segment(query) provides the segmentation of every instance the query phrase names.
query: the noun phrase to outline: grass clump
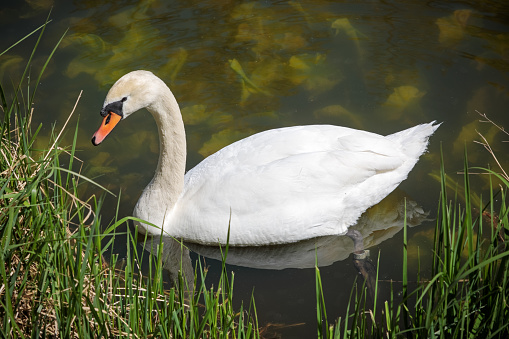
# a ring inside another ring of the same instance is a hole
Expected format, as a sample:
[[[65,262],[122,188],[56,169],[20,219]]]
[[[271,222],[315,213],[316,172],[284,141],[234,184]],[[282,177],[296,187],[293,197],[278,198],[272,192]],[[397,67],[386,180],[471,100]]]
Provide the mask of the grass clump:
[[[377,298],[375,294],[373,307],[368,302],[366,290],[352,291],[348,309],[355,309],[344,320],[340,319],[333,325],[324,326],[319,322],[318,333],[320,338],[397,338],[401,337],[420,338],[509,338],[509,221],[506,194],[509,184],[504,176],[486,169],[482,170],[501,183],[499,192],[491,191],[486,205],[472,203],[468,167],[465,160],[464,181],[464,197],[455,196],[457,201],[464,201],[463,205],[449,201],[446,184],[447,179],[443,166],[441,170],[441,194],[435,231],[431,276],[427,281],[417,277],[418,287],[411,290],[407,274],[407,249],[406,224],[404,229],[402,298],[401,302],[396,302],[396,294],[391,284],[391,298],[382,304],[381,317],[377,317]],[[324,315],[324,304],[318,268],[317,270],[317,306],[319,321]]]
[[[221,338],[255,338],[259,336],[256,320],[251,317],[249,310],[233,310],[233,279],[230,284],[225,268],[216,288],[207,289],[205,285],[206,270],[199,267],[194,279],[195,290],[187,292],[182,276],[179,284],[172,288],[165,288],[161,262],[162,245],[156,255],[139,250],[137,234],[128,232],[127,255],[122,264],[114,254],[108,260],[102,255],[109,252],[115,241],[115,228],[130,219],[116,220],[105,229],[101,225],[100,211],[102,202],[93,196],[85,201],[79,198],[79,187],[85,182],[92,182],[79,173],[80,163],[76,156],[77,125],[71,146],[61,147],[61,132],[52,131],[49,144],[36,146],[42,126],[33,127],[32,117],[35,112],[33,105],[37,84],[53,53],[51,53],[34,83],[29,75],[30,64],[44,31],[45,25],[30,34],[38,33],[38,39],[19,83],[10,92],[0,85],[0,95],[2,116],[0,128],[1,145],[0,152],[0,338],[52,337],[59,338],[116,337],[150,338],[200,337]],[[143,275],[138,264],[149,261],[149,272]]]

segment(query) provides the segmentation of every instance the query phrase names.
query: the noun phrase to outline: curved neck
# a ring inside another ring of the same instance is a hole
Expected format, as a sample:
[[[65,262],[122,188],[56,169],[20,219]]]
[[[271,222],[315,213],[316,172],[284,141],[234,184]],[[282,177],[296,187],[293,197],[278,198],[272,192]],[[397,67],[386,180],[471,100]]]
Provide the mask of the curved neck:
[[[153,208],[157,206],[164,213],[169,211],[175,204],[184,187],[184,179],[186,160],[186,141],[184,125],[178,104],[170,89],[165,85],[158,100],[147,107],[148,110],[157,122],[160,147],[158,164],[153,179],[145,189],[140,200],[144,198],[148,199],[147,203],[149,203]],[[153,194],[157,194],[157,199],[153,199]]]

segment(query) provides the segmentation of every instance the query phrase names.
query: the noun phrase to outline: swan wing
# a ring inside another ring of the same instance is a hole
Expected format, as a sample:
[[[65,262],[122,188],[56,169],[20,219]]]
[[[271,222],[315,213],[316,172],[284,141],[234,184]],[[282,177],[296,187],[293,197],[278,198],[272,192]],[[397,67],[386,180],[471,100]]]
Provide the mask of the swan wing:
[[[301,126],[263,132],[230,145],[206,159],[186,174],[184,191],[172,212],[171,220],[173,227],[170,233],[187,240],[205,244],[225,244],[230,225],[230,245],[255,245],[293,242],[318,236],[344,234],[366,209],[379,201],[394,189],[408,175],[405,164],[408,160],[397,141],[372,133],[334,126]]]

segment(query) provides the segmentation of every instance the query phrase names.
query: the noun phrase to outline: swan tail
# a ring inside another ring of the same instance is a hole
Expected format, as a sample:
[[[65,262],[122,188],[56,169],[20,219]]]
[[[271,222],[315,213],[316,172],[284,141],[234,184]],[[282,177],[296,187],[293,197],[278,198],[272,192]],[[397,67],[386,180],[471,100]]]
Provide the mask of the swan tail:
[[[426,150],[428,143],[429,138],[436,130],[441,124],[441,123],[436,124],[436,120],[426,124],[421,124],[393,134],[387,136],[386,138],[396,142],[400,144],[404,153],[409,157],[416,159],[420,157]]]

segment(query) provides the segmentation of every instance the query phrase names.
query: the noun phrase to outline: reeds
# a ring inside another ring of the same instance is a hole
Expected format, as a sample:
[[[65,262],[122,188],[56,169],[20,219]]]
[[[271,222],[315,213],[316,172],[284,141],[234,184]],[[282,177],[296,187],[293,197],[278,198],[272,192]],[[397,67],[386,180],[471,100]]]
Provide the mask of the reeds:
[[[188,291],[181,275],[179,284],[172,288],[164,287],[161,245],[155,255],[138,249],[138,234],[128,232],[127,253],[125,260],[119,260],[116,254],[107,259],[102,255],[109,252],[115,241],[115,231],[119,225],[131,219],[114,220],[109,226],[102,222],[100,215],[102,200],[93,196],[85,201],[78,197],[80,185],[93,182],[80,174],[80,161],[75,157],[78,126],[74,130],[72,145],[61,147],[62,132],[53,131],[46,147],[35,146],[42,127],[34,128],[32,120],[36,86],[48,62],[43,67],[34,83],[29,80],[30,61],[35,54],[45,26],[33,32],[40,34],[20,82],[10,92],[0,85],[1,108],[3,115],[0,128],[1,141],[0,212],[0,338],[50,337],[61,338],[107,337],[158,338],[258,338],[258,324],[250,313],[256,311],[253,302],[248,309],[235,310],[233,306],[233,274],[230,282],[225,268],[216,288],[207,288],[205,284],[206,270],[200,265],[195,276],[194,290]],[[148,273],[143,274],[139,264],[148,258],[149,266]]]

